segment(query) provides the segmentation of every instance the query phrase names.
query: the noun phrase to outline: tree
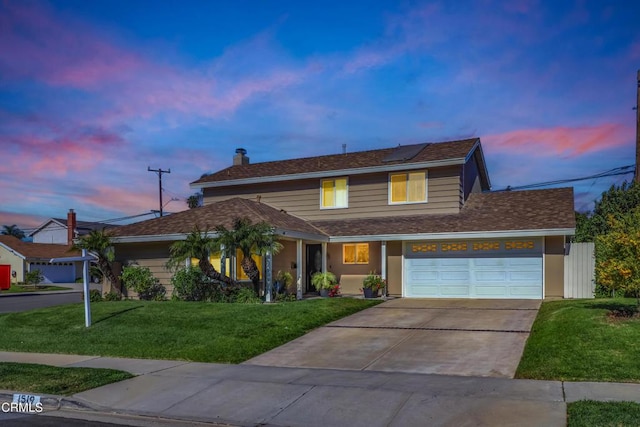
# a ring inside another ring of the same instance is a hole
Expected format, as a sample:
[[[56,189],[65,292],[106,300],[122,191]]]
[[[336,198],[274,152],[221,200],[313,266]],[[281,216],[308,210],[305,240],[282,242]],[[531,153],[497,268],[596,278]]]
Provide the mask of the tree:
[[[80,250],[84,249],[94,254],[97,258],[97,266],[103,276],[109,281],[111,290],[121,295],[121,290],[119,285],[119,281],[114,272],[112,264],[115,258],[115,254],[112,242],[109,234],[103,230],[93,230],[87,235],[79,239],[71,248],[75,250]]]
[[[202,206],[202,194],[200,193],[194,193],[194,194],[188,197],[186,202],[189,208],[190,209],[192,209]]]
[[[576,233],[575,241],[579,242],[594,241],[597,236],[608,233],[611,228],[609,220],[610,216],[616,219],[621,219],[624,215],[640,205],[640,184],[636,182],[629,183],[625,182],[618,187],[614,185],[607,191],[603,192],[600,200],[596,201],[593,212],[584,217],[584,214],[577,214]]]
[[[1,232],[2,235],[8,235],[13,236],[19,239],[23,239],[25,237],[25,233],[19,228],[18,228],[16,224],[12,224],[14,225],[3,225],[3,229]]]
[[[282,246],[277,240],[272,226],[265,222],[261,222],[254,224],[247,218],[236,218],[233,224],[233,228],[230,230],[223,226],[217,226],[215,229],[217,236],[215,240],[217,248],[224,247],[227,253],[236,254],[239,249],[242,254],[241,266],[246,275],[252,282],[256,294],[259,295],[260,285],[260,272],[252,254],[263,256],[270,252],[274,255],[281,250]]]
[[[607,227],[611,230],[606,234],[597,236],[595,242],[596,264],[596,279],[599,285],[616,292],[635,294],[640,306],[640,257],[640,206],[619,218],[610,215]]]
[[[205,232],[201,232],[198,226],[189,234],[185,240],[174,242],[170,248],[170,258],[167,263],[167,267],[172,270],[176,270],[185,264],[185,260],[198,259],[198,264],[202,272],[208,277],[229,286],[236,286],[235,282],[227,276],[223,275],[214,268],[211,263],[209,257],[210,254],[219,252],[220,248],[217,242]]]

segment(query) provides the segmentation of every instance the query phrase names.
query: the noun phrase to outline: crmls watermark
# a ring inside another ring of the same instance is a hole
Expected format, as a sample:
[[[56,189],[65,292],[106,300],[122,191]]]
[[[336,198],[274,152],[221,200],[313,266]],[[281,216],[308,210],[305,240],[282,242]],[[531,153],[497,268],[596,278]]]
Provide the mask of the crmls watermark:
[[[0,405],[0,412],[7,413],[19,412],[22,413],[41,413],[43,410],[43,406],[41,402],[34,403],[28,402],[23,403],[19,402],[2,402]]]

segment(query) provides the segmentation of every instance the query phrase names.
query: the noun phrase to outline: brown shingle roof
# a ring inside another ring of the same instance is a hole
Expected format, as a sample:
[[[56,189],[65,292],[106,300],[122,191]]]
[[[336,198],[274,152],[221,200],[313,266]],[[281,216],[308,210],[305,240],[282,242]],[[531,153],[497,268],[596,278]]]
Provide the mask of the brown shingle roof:
[[[427,145],[414,157],[405,161],[383,162],[383,159],[392,153],[396,147],[390,148],[340,154],[249,164],[245,165],[235,165],[196,180],[191,184],[197,184],[259,177],[289,175],[312,172],[319,172],[389,165],[401,163],[418,163],[443,160],[465,158],[479,139],[473,138],[464,140],[435,143]]]
[[[433,215],[423,215],[396,217],[317,221],[311,223],[331,236],[357,236],[426,233],[480,232],[488,231],[562,229],[575,227],[573,188],[560,188],[558,189],[480,193],[472,194],[459,214]]]
[[[220,225],[231,228],[235,219],[239,217],[247,217],[254,223],[264,221],[277,228],[295,232],[312,234],[322,236],[322,232],[304,220],[272,207],[267,204],[240,198],[230,199],[166,216],[119,227],[109,230],[109,234],[115,237],[126,236],[160,235],[190,233],[196,225],[203,231],[209,231]]]
[[[25,242],[12,236],[0,235],[0,242],[28,259],[40,259],[47,260],[54,258],[77,256],[81,253],[79,251],[70,251],[70,246],[58,244],[46,244]]]

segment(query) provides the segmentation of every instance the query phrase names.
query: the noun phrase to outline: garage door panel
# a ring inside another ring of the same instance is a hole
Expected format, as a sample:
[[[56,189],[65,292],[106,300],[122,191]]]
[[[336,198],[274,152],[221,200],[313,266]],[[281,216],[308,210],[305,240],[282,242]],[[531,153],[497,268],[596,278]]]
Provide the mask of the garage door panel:
[[[542,298],[542,257],[519,258],[449,258],[405,259],[405,294],[409,297],[495,298]]]

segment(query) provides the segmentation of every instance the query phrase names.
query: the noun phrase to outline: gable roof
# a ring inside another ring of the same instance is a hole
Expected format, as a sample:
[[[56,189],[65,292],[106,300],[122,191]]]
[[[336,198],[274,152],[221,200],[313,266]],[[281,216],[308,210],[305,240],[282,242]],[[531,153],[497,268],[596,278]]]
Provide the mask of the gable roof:
[[[70,246],[57,244],[49,244],[25,242],[13,236],[0,235],[0,244],[10,250],[14,251],[22,257],[28,260],[44,260],[48,262],[51,258],[55,258],[75,256],[79,255],[80,251],[74,251],[70,250]]]
[[[233,228],[233,223],[236,218],[245,217],[255,223],[264,221],[276,228],[276,234],[287,236],[303,235],[318,239],[328,240],[324,233],[309,223],[297,217],[263,203],[241,198],[233,198],[162,217],[122,226],[108,230],[115,242],[132,241],[143,241],[145,236],[151,240],[176,240],[179,235],[185,235],[193,231],[195,226],[204,231],[210,231],[219,225],[229,228]]]
[[[94,230],[101,230],[105,228],[115,227],[117,226],[100,222],[82,221],[76,221],[76,228],[77,234],[81,236],[89,233]],[[66,229],[68,227],[66,218],[50,218],[37,228],[27,236],[33,236],[51,223],[55,223],[58,227]]]
[[[479,137],[470,139],[424,144],[418,144],[373,150],[321,156],[239,165],[235,165],[198,179],[190,184],[192,188],[200,188],[253,183],[257,182],[280,181],[307,177],[310,178],[343,174],[346,171],[362,173],[408,169],[414,167],[422,167],[452,164],[463,164],[480,145]],[[406,160],[385,161],[385,159],[397,152],[398,148],[404,151],[418,150],[414,157]],[[484,170],[486,165],[479,165],[480,169]],[[488,176],[485,172],[484,176],[488,181]]]
[[[313,221],[312,224],[323,230],[332,237],[381,236],[433,234],[432,238],[445,233],[469,233],[547,230],[562,230],[566,234],[570,234],[575,227],[573,188],[560,188],[556,189],[478,193],[472,193],[459,214],[433,214],[374,218]]]

